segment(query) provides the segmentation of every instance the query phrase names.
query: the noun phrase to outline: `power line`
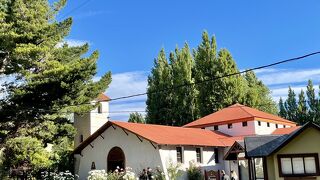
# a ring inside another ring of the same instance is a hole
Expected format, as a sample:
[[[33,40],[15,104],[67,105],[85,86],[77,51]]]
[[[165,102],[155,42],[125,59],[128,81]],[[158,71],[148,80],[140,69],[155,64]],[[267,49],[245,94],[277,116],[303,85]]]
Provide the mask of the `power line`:
[[[91,0],[86,0],[78,6],[72,9],[63,15],[60,19],[64,19],[65,18],[74,12],[88,4]]]
[[[114,101],[118,100],[131,98],[145,95],[149,94],[163,92],[163,91],[174,90],[183,87],[188,86],[205,83],[206,82],[213,81],[224,78],[229,77],[236,75],[240,75],[247,72],[257,70],[266,68],[290,62],[296,61],[312,56],[319,54],[320,54],[320,51],[316,51],[316,52],[309,53],[304,55],[288,59],[284,60],[282,60],[269,64],[256,67],[252,68],[242,71],[225,75],[208,79],[191,83],[186,83],[176,86],[169,88],[165,88],[160,90],[148,92],[141,93],[113,98],[107,101]]]

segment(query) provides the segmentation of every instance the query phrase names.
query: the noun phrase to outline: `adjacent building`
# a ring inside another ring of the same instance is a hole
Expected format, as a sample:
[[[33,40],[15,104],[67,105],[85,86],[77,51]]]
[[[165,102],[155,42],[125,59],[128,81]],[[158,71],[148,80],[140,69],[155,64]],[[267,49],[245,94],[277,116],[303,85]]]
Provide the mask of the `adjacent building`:
[[[208,174],[214,173],[217,179],[219,176],[219,172],[224,169],[228,174],[232,170],[237,172],[241,180],[268,179],[287,179],[287,177],[293,178],[296,174],[285,176],[282,174],[287,172],[290,167],[297,166],[293,162],[292,166],[282,165],[287,171],[277,171],[278,165],[278,157],[282,157],[281,155],[299,154],[304,156],[291,156],[290,161],[294,162],[299,161],[294,158],[302,158],[304,162],[304,173],[309,177],[319,179],[317,166],[319,166],[318,155],[320,152],[320,145],[316,143],[308,143],[302,148],[301,143],[310,139],[320,138],[316,125],[300,127],[293,122],[240,104],[236,104],[214,113],[181,127],[175,127],[158,125],[142,124],[114,121],[108,121],[76,147],[74,151],[75,160],[75,170],[81,179],[86,179],[89,171],[93,169],[104,169],[108,171],[112,171],[118,166],[122,168],[131,167],[134,171],[138,172],[145,168],[149,167],[154,168],[159,166],[167,175],[166,171],[170,164],[180,163],[183,169],[188,168],[190,162],[197,163]],[[254,154],[260,151],[261,146],[270,148],[279,147],[270,154]],[[279,159],[285,163],[289,162],[289,159]],[[309,134],[304,132],[309,132],[308,127],[312,129]],[[315,164],[316,172],[315,174],[313,166]],[[298,139],[292,141],[293,136]],[[180,178],[185,180],[185,175]],[[289,138],[291,142],[286,144]],[[312,156],[305,156],[307,154],[312,154]],[[300,173],[299,177],[304,177]],[[291,135],[296,133],[300,135]],[[273,142],[270,146],[269,142]]]

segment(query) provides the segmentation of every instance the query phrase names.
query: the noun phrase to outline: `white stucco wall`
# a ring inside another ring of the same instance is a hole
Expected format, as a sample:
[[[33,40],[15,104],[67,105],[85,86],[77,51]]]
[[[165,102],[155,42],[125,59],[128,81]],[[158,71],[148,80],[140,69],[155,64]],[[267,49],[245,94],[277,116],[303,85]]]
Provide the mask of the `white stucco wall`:
[[[126,167],[131,167],[134,171],[138,172],[145,168],[149,167],[154,168],[161,165],[160,153],[158,147],[156,149],[151,145],[149,141],[144,140],[141,142],[134,134],[128,133],[128,137],[125,133],[121,128],[117,127],[114,129],[110,126],[106,131],[102,133],[103,138],[99,136],[92,142],[93,148],[89,145],[82,150],[82,157],[80,156],[78,161],[79,167],[77,171],[79,176],[80,176],[80,180],[85,180],[91,167],[91,163],[95,161],[96,169],[107,169],[107,157],[110,150],[114,147],[120,147],[123,151],[125,155],[126,161],[125,163]]]
[[[88,113],[80,115],[76,114],[74,116],[74,126],[76,129],[76,134],[74,140],[74,144],[76,148],[80,143],[80,136],[83,135],[83,140],[84,140],[91,135],[90,130],[90,114]]]
[[[100,102],[102,110],[102,113],[98,113],[98,108],[95,108],[95,109],[91,111],[90,116],[90,133],[92,134],[103,125],[108,121],[109,113],[109,102]]]
[[[265,122],[261,120],[260,123],[261,121],[261,126],[258,125],[258,121],[259,121],[258,119],[254,121],[255,133],[255,134],[259,135],[263,135],[270,134],[275,130],[276,130],[276,125],[275,123],[271,123],[270,121],[269,125],[270,123],[270,127],[267,126],[267,122]],[[279,123],[276,124],[278,124],[278,128],[284,128],[284,125]],[[287,128],[291,126],[286,125],[285,127]]]
[[[232,128],[228,129],[228,124],[219,125],[218,128],[219,128],[218,131],[232,136],[236,136],[251,135],[255,134],[255,128],[254,121],[247,121],[247,126],[242,127],[242,122],[234,123],[232,123]],[[204,129],[214,130],[214,126],[209,126],[211,127],[207,127]]]

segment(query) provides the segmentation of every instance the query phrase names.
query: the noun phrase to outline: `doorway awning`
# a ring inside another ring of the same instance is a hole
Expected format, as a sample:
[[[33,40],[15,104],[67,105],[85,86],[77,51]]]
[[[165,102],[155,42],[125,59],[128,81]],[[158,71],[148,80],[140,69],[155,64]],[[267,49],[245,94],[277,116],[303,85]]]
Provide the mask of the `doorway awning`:
[[[224,157],[224,160],[238,160],[245,159],[245,153],[244,142],[242,141],[235,141],[233,145],[230,148]]]

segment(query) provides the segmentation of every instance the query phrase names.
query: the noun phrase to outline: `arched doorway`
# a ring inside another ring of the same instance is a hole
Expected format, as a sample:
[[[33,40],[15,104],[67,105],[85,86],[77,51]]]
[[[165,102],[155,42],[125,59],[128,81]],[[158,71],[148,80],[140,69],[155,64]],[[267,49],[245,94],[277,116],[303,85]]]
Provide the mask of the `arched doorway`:
[[[107,172],[116,170],[117,166],[124,169],[125,167],[125,157],[124,153],[121,148],[117,147],[113,147],[109,152],[108,154],[107,161],[107,170],[109,171]]]

